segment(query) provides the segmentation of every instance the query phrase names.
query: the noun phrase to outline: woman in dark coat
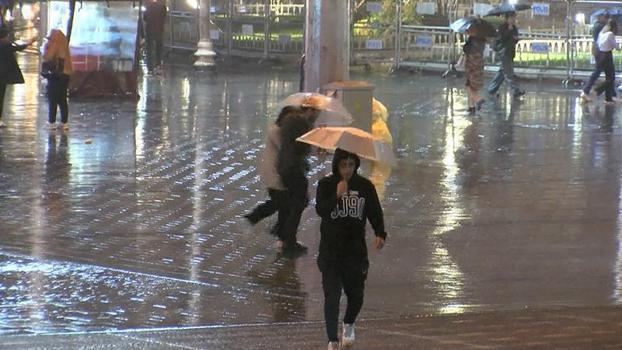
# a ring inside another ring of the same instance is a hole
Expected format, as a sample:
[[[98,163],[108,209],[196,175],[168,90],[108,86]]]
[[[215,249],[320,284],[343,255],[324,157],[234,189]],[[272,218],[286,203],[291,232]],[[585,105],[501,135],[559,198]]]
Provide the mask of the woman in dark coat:
[[[28,43],[21,45],[16,44],[10,40],[9,31],[5,28],[0,28],[0,127],[4,127],[5,125],[2,120],[2,116],[4,100],[7,85],[16,84],[24,84],[24,78],[15,57],[15,52],[24,50],[37,40],[35,38],[31,39]]]

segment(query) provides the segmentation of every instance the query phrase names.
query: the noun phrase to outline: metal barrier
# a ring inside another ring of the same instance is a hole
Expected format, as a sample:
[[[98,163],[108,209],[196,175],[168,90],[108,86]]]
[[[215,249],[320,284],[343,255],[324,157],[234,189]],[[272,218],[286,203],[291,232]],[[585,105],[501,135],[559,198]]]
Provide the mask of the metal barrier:
[[[591,69],[593,65],[591,61],[592,39],[589,25],[585,24],[585,18],[597,7],[622,7],[622,1],[581,1],[552,0],[546,3],[550,8],[550,16],[537,16],[529,11],[520,12],[519,27],[521,31],[521,40],[517,45],[515,64],[517,68],[532,69],[539,72],[554,71],[564,71],[567,79],[573,79],[578,71]],[[257,3],[242,5],[229,1],[223,6],[212,8],[211,38],[216,49],[225,54],[266,58],[287,56],[298,57],[303,53],[304,47],[302,32],[304,17],[304,4],[288,4],[276,5],[268,0],[257,0]],[[381,61],[392,63],[395,68],[414,66],[434,66],[438,68],[449,67],[461,51],[465,38],[461,35],[453,32],[446,26],[417,25],[403,24],[406,17],[413,21],[412,8],[405,14],[402,10],[406,5],[401,1],[396,1],[395,24],[378,24],[372,16],[354,25],[351,40],[352,61],[358,63]],[[198,40],[197,11],[170,11],[168,46],[172,48],[194,49]],[[455,9],[442,16],[434,15],[419,16],[417,20],[430,23],[446,17],[457,18],[458,13],[468,14],[473,4],[458,4]],[[488,48],[485,53],[486,64],[496,64],[495,52]],[[622,64],[622,57],[616,55],[617,64]]]
[[[198,20],[198,15],[196,12],[176,11],[169,11],[168,16],[168,23],[165,32],[165,40],[166,46],[170,49],[195,50],[199,39]]]

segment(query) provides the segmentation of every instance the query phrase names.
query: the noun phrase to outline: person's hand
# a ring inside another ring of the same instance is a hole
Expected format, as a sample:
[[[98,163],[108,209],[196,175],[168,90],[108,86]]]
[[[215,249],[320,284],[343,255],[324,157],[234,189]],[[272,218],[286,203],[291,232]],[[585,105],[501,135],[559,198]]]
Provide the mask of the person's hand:
[[[343,180],[341,180],[337,185],[337,197],[339,198],[345,194],[346,194],[348,190],[348,186],[347,181]]]
[[[383,238],[376,236],[374,240],[373,245],[376,250],[380,250],[384,247],[385,243],[385,241]]]

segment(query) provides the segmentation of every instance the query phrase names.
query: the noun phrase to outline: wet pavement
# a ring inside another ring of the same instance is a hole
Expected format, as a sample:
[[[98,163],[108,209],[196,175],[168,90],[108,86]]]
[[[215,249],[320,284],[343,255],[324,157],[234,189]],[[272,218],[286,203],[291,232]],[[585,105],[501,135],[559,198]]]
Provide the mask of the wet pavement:
[[[180,67],[169,68],[162,77],[143,76],[139,100],[71,101],[70,131],[47,130],[47,109],[34,63],[26,64],[26,84],[9,88],[4,119],[9,126],[0,130],[0,346],[9,349],[32,346],[46,347],[78,333],[144,329],[181,328],[219,326],[236,334],[237,325],[266,325],[266,332],[284,322],[289,329],[312,333],[309,348],[323,343],[321,279],[314,260],[319,240],[319,221],[311,207],[305,211],[298,238],[310,247],[310,254],[294,261],[278,255],[268,231],[273,221],[264,222],[249,230],[239,217],[266,197],[256,175],[265,132],[279,100],[298,89],[297,72],[252,67],[211,76]],[[386,330],[399,326],[401,317],[448,314],[455,319],[483,313],[494,319],[505,320],[517,310],[608,305],[616,312],[622,290],[620,239],[621,225],[622,107],[579,106],[577,93],[554,84],[526,85],[528,93],[521,102],[502,97],[488,102],[477,117],[466,116],[463,80],[404,73],[396,76],[356,75],[376,84],[375,96],[388,107],[398,161],[387,184],[384,206],[389,237],[384,251],[370,253],[371,267],[361,319],[370,322],[363,334],[376,328],[374,321]],[[328,171],[325,160],[313,158],[311,175],[313,183]],[[224,343],[180,344],[181,348],[232,348]]]

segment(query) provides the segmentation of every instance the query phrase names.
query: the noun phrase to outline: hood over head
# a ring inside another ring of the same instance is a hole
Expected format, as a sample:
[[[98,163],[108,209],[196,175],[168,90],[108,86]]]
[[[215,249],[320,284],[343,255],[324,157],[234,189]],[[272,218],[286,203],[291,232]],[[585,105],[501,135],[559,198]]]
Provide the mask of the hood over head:
[[[355,167],[354,174],[356,174],[360,166],[360,160],[359,156],[355,154],[339,148],[337,148],[334,154],[332,164],[332,171],[335,176],[340,176],[338,167],[341,160],[349,158],[355,160]]]

